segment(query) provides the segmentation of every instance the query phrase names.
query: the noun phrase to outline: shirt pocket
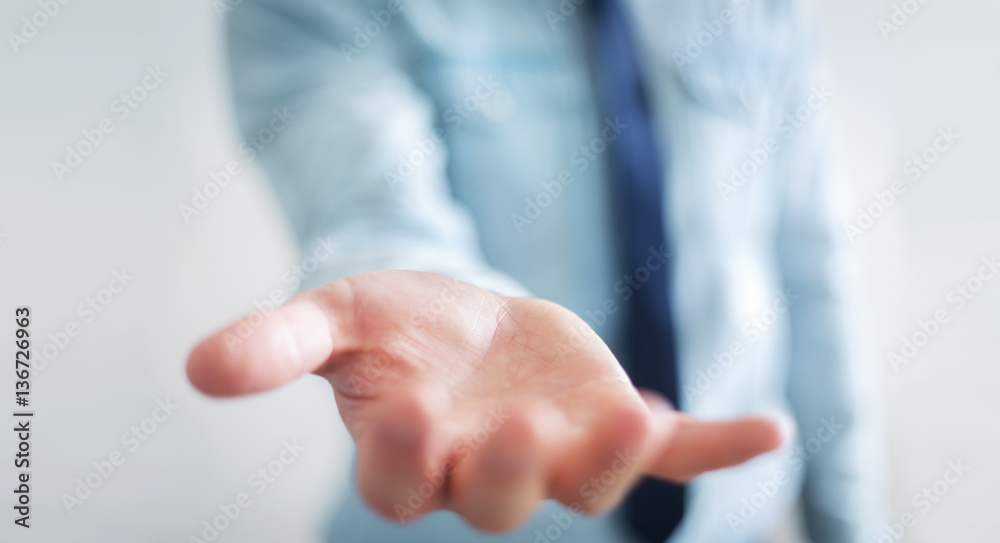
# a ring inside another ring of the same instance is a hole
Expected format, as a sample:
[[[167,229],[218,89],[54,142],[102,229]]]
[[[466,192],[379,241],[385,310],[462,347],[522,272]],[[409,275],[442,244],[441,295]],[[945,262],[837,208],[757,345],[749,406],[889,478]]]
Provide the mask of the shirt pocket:
[[[794,9],[790,2],[779,0],[708,0],[683,7],[678,3],[671,3],[673,11],[662,18],[668,26],[655,45],[666,68],[674,74],[686,94],[695,102],[722,115],[754,123],[773,116],[777,107],[787,95],[791,63],[800,52]]]

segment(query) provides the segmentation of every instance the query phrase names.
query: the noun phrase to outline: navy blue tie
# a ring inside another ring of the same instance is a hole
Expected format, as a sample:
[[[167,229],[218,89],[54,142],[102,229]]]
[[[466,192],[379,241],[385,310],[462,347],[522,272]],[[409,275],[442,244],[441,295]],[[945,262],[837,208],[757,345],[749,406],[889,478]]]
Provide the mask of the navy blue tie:
[[[622,257],[633,295],[624,301],[627,318],[627,336],[619,356],[636,387],[655,390],[677,405],[678,394],[672,321],[669,305],[669,268],[660,255],[667,251],[663,215],[663,182],[665,178],[664,157],[660,156],[627,15],[619,0],[591,0],[593,31],[603,109],[608,118],[617,119],[627,126],[612,146],[609,158],[611,181],[617,201]],[[651,543],[662,543],[678,525],[684,513],[684,487],[647,478],[628,497],[625,504],[626,519],[637,536]]]

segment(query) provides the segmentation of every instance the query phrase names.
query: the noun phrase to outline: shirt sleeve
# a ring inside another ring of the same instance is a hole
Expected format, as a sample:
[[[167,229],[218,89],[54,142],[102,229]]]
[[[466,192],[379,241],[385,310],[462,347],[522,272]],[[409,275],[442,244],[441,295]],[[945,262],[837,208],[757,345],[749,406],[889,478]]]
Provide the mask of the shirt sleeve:
[[[466,281],[503,295],[528,295],[527,289],[486,262],[480,250],[473,220],[450,193],[446,172],[447,147],[435,125],[436,111],[409,71],[413,52],[419,45],[408,33],[404,1],[368,5],[364,0],[246,0],[226,14],[228,50],[238,125],[250,137],[268,127],[282,126],[268,142],[258,139],[244,149],[261,163],[288,218],[297,241],[305,252],[318,243],[336,244],[335,252],[303,285],[306,289],[361,272],[388,269],[410,269],[439,273]],[[415,167],[399,168],[404,156]]]
[[[836,101],[830,98],[787,144],[782,179],[786,183],[779,230],[778,251],[785,287],[800,298],[790,307],[791,337],[788,394],[793,407],[802,440],[815,436],[828,440],[808,461],[803,498],[808,533],[816,543],[867,541],[885,518],[884,467],[878,382],[871,362],[858,348],[860,333],[854,280],[855,270],[847,239],[838,220],[844,195],[842,178],[834,168],[830,122]],[[795,80],[803,83],[788,103],[796,105],[815,103],[831,91],[829,81],[816,70],[816,56],[803,55]]]

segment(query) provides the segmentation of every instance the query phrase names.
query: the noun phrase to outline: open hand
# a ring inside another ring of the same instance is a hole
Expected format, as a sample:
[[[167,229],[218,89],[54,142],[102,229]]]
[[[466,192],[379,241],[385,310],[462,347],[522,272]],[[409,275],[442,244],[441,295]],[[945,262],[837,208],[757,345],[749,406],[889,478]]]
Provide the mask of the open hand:
[[[370,507],[388,518],[403,521],[437,509],[452,509],[482,530],[500,531],[516,527],[544,499],[556,499],[586,512],[599,512],[617,504],[644,474],[681,483],[703,472],[734,465],[781,445],[780,425],[768,418],[752,418],[721,422],[699,422],[671,409],[663,400],[638,392],[604,343],[579,317],[557,304],[534,298],[508,298],[441,275],[408,271],[384,271],[356,275],[301,294],[270,316],[250,337],[238,337],[236,323],[201,342],[189,357],[188,376],[197,389],[214,396],[238,396],[272,389],[310,372],[331,382],[339,411],[358,448],[359,486]]]

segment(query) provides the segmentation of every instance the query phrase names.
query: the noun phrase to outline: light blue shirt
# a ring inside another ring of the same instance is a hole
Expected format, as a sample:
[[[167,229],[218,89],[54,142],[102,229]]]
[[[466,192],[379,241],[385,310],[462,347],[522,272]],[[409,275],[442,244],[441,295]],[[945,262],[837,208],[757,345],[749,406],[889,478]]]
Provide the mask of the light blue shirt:
[[[226,14],[238,119],[244,132],[258,136],[254,143],[303,249],[332,236],[340,247],[305,287],[362,272],[383,269],[417,269],[447,274],[506,295],[533,295],[558,302],[579,314],[613,347],[623,332],[617,309],[645,272],[619,270],[605,151],[625,126],[598,110],[583,0],[246,0]],[[846,238],[835,221],[833,180],[824,135],[833,97],[827,82],[815,76],[797,2],[786,0],[629,0],[656,125],[670,160],[664,188],[678,354],[682,409],[699,418],[716,419],[766,412],[788,413],[798,427],[794,444],[738,467],[707,474],[690,483],[686,516],[671,542],[761,541],[802,494],[809,534],[818,542],[858,541],[878,528],[882,507],[874,389],[851,345],[852,322],[843,253]],[[353,489],[332,522],[331,541],[491,542],[451,513],[436,513],[413,525],[398,527],[376,518]],[[499,540],[529,542],[627,541],[614,514],[590,519],[571,517],[557,504],[546,504],[527,526]],[[281,132],[267,134],[276,109],[294,117]],[[656,248],[651,248],[651,267],[659,264]]]

